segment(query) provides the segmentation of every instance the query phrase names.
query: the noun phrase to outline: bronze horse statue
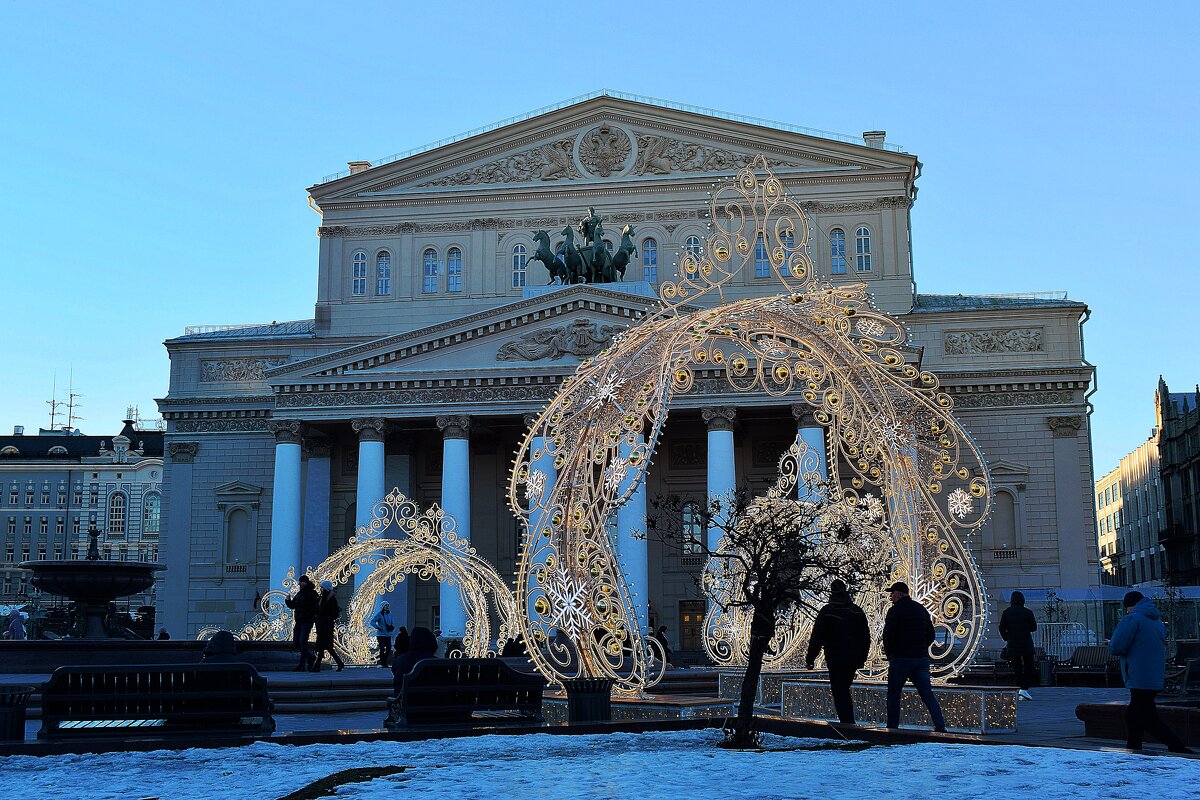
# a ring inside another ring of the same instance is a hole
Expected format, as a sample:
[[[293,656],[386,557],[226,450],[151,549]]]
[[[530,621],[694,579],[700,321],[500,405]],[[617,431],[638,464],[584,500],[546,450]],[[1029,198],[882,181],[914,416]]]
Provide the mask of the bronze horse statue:
[[[629,224],[622,229],[622,236],[620,245],[615,253],[611,257],[612,265],[615,272],[620,274],[618,278],[614,276],[614,280],[623,280],[632,254],[636,256],[636,246],[632,240],[636,230]]]
[[[571,283],[588,282],[588,269],[589,265],[585,260],[574,242],[574,230],[568,225],[561,232],[565,239],[558,249],[558,256],[565,266]]]
[[[571,273],[562,257],[555,254],[551,248],[549,234],[544,230],[538,230],[533,235],[534,240],[538,243],[537,251],[530,257],[530,261],[535,260],[542,262],[549,274],[548,284],[553,284],[556,278],[562,284],[567,284],[571,282]]]

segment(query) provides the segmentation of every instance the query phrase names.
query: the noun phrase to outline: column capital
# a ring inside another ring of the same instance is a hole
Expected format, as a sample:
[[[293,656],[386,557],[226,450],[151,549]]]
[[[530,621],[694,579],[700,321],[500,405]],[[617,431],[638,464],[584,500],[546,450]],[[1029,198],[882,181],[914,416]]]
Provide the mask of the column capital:
[[[1083,423],[1083,417],[1079,415],[1074,415],[1070,416],[1051,416],[1046,419],[1047,423],[1054,437],[1072,437],[1077,434]]]
[[[301,441],[302,423],[297,420],[281,420],[269,419],[266,423],[267,430],[274,435],[276,439],[276,444],[293,443],[298,445]]]
[[[809,427],[814,427],[818,426],[815,415],[814,409],[810,405],[804,404],[793,404],[791,407],[791,414],[800,426]]]
[[[455,416],[440,416],[436,418],[436,423],[438,427],[442,432],[444,439],[470,439],[470,417],[465,415],[457,415]]]
[[[302,446],[304,455],[308,458],[330,458],[332,446],[330,439],[326,437],[314,437],[305,439]]]
[[[358,436],[360,442],[383,442],[387,432],[387,422],[383,417],[353,418],[351,424],[353,429]]]
[[[167,451],[173,463],[192,463],[198,451],[198,442],[190,441],[192,442],[169,442],[167,445]]]
[[[706,407],[701,409],[702,418],[706,424],[709,431],[732,431],[736,420],[737,410],[733,407],[726,406],[722,407]]]

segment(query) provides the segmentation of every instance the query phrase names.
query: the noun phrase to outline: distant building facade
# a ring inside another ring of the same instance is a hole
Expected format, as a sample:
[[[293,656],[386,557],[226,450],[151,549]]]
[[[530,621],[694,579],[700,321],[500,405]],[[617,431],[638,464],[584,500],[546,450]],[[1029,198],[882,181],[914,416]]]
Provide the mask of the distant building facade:
[[[1156,412],[1160,436],[1159,440],[1160,466],[1165,498],[1165,515],[1161,538],[1166,551],[1168,582],[1177,585],[1194,585],[1200,583],[1200,386],[1193,392],[1173,393],[1160,377],[1156,400]]]
[[[880,308],[899,317],[910,331],[922,367],[939,374],[961,420],[988,459],[997,499],[988,525],[968,539],[997,614],[1012,589],[1089,592],[1099,584],[1087,395],[1094,371],[1081,355],[1086,304],[1059,297],[916,294],[912,263],[911,211],[920,162],[871,133],[853,141],[627,97],[603,94],[387,163],[352,162],[349,171],[310,187],[310,201],[320,212],[315,318],[296,322],[188,332],[165,343],[171,360],[170,390],[158,405],[167,423],[164,554],[168,567],[160,613],[170,629],[191,636],[204,626],[235,627],[247,622],[281,566],[313,566],[346,541],[386,490],[397,487],[424,507],[442,500],[446,477],[468,482],[470,543],[507,578],[515,573],[523,533],[507,506],[507,478],[529,415],[538,413],[576,367],[656,306],[655,288],[674,277],[680,253],[705,247],[709,191],[760,152],[814,223],[810,252],[820,279],[838,285],[865,283]],[[734,463],[738,480],[760,491],[774,480],[778,456],[809,418],[784,398],[732,391],[714,375],[700,375],[694,391],[676,397],[648,475],[646,493],[705,497],[708,463]],[[552,247],[594,205],[612,239],[631,224],[638,251],[621,283],[547,288],[533,233],[546,230]],[[694,583],[703,559],[644,541],[649,585],[639,589],[678,650],[698,649],[703,602]],[[438,587],[410,576],[391,602],[404,624],[437,625],[440,616]],[[763,252],[725,288],[726,300],[779,293]]]
[[[1121,459],[1118,466],[1096,483],[1097,528],[1102,576],[1104,583],[1121,586],[1160,585],[1168,569],[1166,551],[1159,539],[1165,518],[1165,501],[1159,465],[1159,432],[1157,427],[1145,442]]]
[[[157,559],[162,515],[163,431],[138,430],[132,420],[127,420],[116,436],[89,436],[72,431],[44,430],[37,435],[25,435],[16,428],[13,435],[0,438],[0,603],[13,604],[39,598],[38,592],[28,584],[29,574],[16,568],[24,560],[85,558],[91,525],[102,532],[99,542],[102,557],[115,560]],[[154,603],[156,592],[153,588],[145,594],[120,601],[132,607]]]

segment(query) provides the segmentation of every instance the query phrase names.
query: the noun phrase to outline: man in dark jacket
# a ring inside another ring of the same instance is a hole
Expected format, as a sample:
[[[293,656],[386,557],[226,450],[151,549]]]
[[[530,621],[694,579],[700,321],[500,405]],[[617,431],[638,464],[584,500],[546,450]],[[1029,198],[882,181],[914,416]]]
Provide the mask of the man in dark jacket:
[[[304,671],[309,669],[314,660],[309,644],[309,638],[315,623],[318,597],[311,580],[307,575],[301,575],[297,581],[299,588],[295,595],[285,598],[285,605],[293,611],[294,620],[293,637],[293,645],[300,650],[300,662],[292,671]]]
[[[867,662],[870,649],[870,633],[866,615],[860,607],[853,603],[845,583],[835,579],[831,584],[830,602],[819,611],[813,625],[806,656],[806,665],[810,670],[823,648],[835,710],[841,723],[855,724],[850,687],[858,670]]]
[[[888,659],[887,728],[894,729],[899,727],[902,691],[905,685],[910,679],[928,710],[936,732],[945,732],[945,722],[939,703],[932,690],[930,672],[929,648],[935,640],[934,628],[928,611],[920,604],[911,599],[908,584],[897,582],[887,588],[892,605],[886,614],[882,638],[885,655]]]
[[[1136,752],[1142,749],[1144,731],[1148,730],[1173,753],[1193,753],[1158,716],[1155,697],[1164,687],[1166,652],[1166,629],[1152,600],[1136,591],[1130,591],[1124,597],[1125,615],[1116,628],[1108,645],[1112,655],[1120,657],[1122,677],[1130,693],[1130,702],[1126,710],[1127,748]]]
[[[392,666],[394,687],[397,698],[401,694],[403,679],[418,663],[425,660],[435,658],[438,645],[437,638],[430,629],[423,627],[415,627],[411,633],[408,649],[405,653],[394,659]]]
[[[1026,700],[1034,699],[1028,690],[1035,679],[1036,662],[1032,633],[1036,631],[1037,625],[1034,615],[1025,605],[1025,598],[1021,591],[1013,591],[1010,597],[1010,606],[1003,612],[999,624],[999,634],[1006,643],[1007,658],[1011,663],[1019,688],[1019,698]]]

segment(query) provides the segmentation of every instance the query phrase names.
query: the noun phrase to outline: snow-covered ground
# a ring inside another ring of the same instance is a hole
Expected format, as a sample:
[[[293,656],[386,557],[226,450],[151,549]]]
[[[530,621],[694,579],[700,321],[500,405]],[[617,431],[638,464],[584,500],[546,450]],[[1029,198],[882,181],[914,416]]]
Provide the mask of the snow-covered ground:
[[[490,736],[405,743],[381,742],[293,747],[259,742],[242,748],[69,756],[0,758],[0,797],[75,800],[212,800],[275,800],[330,774],[355,767],[401,765],[408,769],[398,774],[339,787],[336,800],[386,800],[422,798],[474,798],[668,800],[723,798],[812,798],[822,800],[939,797],[1054,800],[1115,799],[1194,800],[1200,793],[1200,760],[1040,748],[927,744],[900,746],[851,747],[826,741],[769,737],[766,752],[733,752],[714,747],[721,735],[713,730],[646,734]]]

